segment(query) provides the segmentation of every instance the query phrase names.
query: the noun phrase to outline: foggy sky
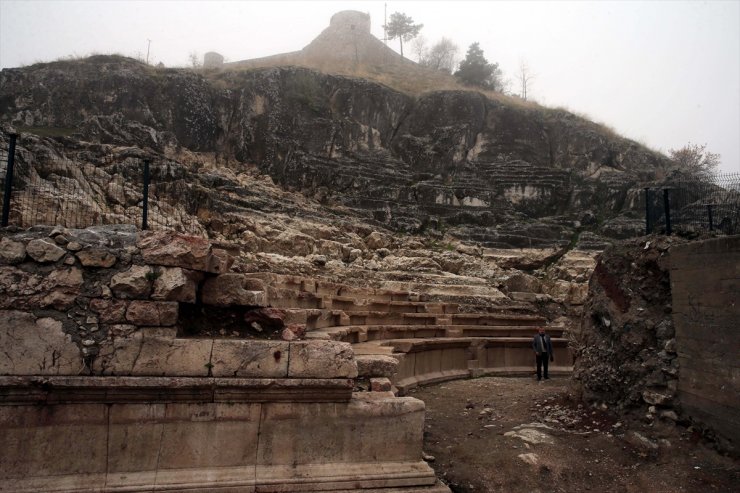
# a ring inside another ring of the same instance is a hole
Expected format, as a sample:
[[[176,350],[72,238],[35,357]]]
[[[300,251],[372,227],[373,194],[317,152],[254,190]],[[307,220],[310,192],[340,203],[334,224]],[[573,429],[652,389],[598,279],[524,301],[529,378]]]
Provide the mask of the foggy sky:
[[[446,35],[460,47],[461,57],[469,45],[477,40],[490,62],[498,62],[506,77],[514,79],[521,61],[526,61],[536,76],[529,88],[530,97],[547,106],[561,106],[613,127],[619,133],[663,152],[691,143],[707,144],[710,150],[721,154],[723,171],[740,172],[740,0],[702,2],[692,1],[672,2],[533,2],[386,1],[388,15],[399,10],[425,26],[420,33],[431,43]],[[166,66],[186,66],[191,52],[219,51],[229,62],[302,49],[329,24],[330,15],[341,10],[358,10],[371,14],[373,35],[383,39],[384,2],[242,1],[142,1],[0,0],[0,68],[15,67],[67,56],[84,56],[94,53],[117,53],[145,58],[150,38],[149,63],[163,62]],[[397,39],[388,44],[398,52]],[[511,92],[520,91],[512,79]],[[412,58],[409,44],[404,53]]]

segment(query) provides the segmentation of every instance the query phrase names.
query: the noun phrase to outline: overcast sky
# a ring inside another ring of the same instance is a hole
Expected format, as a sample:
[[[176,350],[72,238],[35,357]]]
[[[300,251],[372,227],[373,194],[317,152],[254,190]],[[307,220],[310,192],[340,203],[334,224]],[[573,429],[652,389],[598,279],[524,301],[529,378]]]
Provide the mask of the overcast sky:
[[[707,144],[710,150],[721,154],[723,171],[740,172],[740,0],[719,1],[593,2],[387,1],[387,13],[404,12],[423,25],[422,33],[431,44],[444,35],[459,44],[462,56],[471,43],[478,41],[489,61],[499,63],[506,77],[514,78],[523,59],[537,75],[529,89],[530,96],[547,106],[562,106],[613,127],[619,133],[662,151],[692,143]],[[216,51],[234,61],[301,49],[326,27],[332,14],[341,10],[358,10],[371,14],[373,34],[383,39],[383,1],[297,1],[142,1],[0,0],[0,68],[14,67],[71,55],[84,56],[93,53],[117,53],[145,57],[150,39],[150,62],[186,66],[190,52]],[[398,41],[388,44],[398,51]]]

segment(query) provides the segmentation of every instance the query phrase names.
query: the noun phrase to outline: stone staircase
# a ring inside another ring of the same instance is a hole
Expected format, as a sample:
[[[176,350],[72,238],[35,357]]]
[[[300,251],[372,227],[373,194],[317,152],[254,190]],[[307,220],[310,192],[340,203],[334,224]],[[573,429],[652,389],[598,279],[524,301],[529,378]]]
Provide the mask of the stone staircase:
[[[246,274],[255,288],[260,285],[265,293],[266,305],[284,312],[283,324],[305,326],[305,339],[350,342],[356,355],[368,367],[380,364],[389,357],[398,361],[398,371],[386,385],[400,395],[419,385],[454,379],[490,375],[530,375],[534,373],[534,357],[530,343],[539,326],[548,324],[545,318],[534,313],[533,306],[525,302],[495,305],[474,303],[475,298],[468,298],[468,304],[431,300],[428,294],[403,290],[353,286],[307,278],[266,273]],[[555,350],[555,362],[549,370],[554,375],[568,375],[572,369],[572,358],[563,326],[547,325]],[[450,298],[459,295],[460,286],[449,286]],[[445,298],[444,286],[437,286],[438,291],[435,297]]]

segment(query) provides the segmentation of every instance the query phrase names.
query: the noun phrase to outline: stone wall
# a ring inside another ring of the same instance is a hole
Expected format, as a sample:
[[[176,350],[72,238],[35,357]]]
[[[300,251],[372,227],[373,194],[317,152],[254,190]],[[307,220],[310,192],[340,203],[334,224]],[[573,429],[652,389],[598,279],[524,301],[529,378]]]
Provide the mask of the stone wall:
[[[740,236],[733,236],[675,246],[670,250],[671,262],[671,286],[678,358],[681,370],[678,385],[678,394],[684,414],[691,419],[710,427],[729,440],[735,449],[740,441],[740,361],[738,355],[740,344],[740,242]]]

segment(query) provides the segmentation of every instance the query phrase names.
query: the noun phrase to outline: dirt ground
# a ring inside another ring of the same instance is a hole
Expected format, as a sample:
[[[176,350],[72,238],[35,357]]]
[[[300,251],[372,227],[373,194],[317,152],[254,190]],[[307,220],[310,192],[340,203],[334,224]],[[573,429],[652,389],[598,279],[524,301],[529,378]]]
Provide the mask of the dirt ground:
[[[569,379],[555,378],[541,384],[530,378],[489,377],[448,382],[414,390],[409,394],[426,402],[424,452],[439,476],[454,492],[541,493],[549,492],[624,492],[628,493],[731,492],[740,491],[740,462],[715,452],[696,432],[670,422],[655,422],[651,424],[637,420],[621,420],[607,409],[579,406],[569,393]]]

